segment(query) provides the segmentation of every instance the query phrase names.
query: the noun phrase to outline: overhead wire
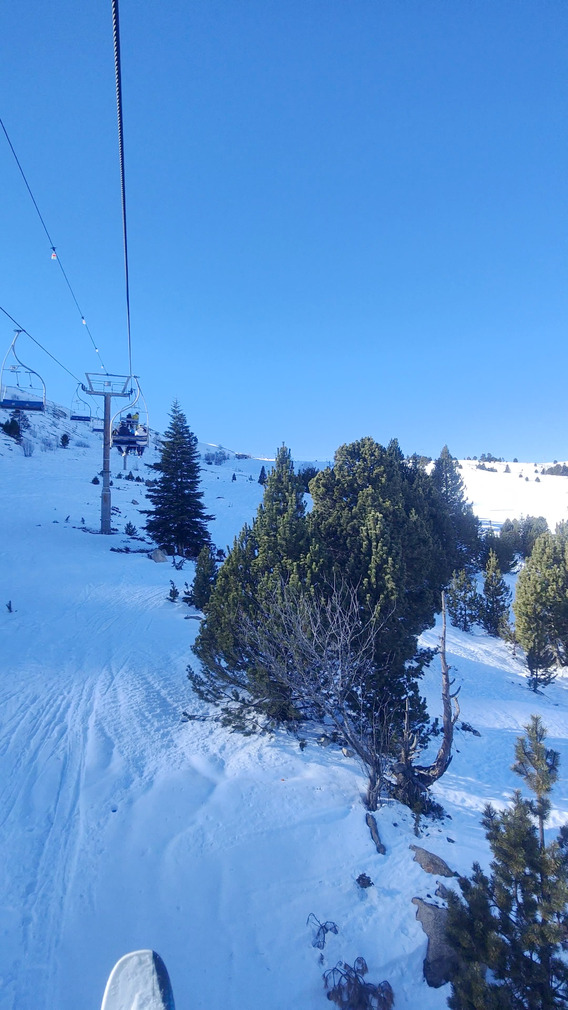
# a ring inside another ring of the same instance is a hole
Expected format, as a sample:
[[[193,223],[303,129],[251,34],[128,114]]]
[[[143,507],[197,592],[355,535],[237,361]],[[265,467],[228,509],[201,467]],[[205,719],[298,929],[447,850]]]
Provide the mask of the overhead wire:
[[[35,338],[5,309],[0,304],[0,311],[12,321],[19,332],[24,333],[34,343],[58,365],[77,382],[81,384],[81,380],[73,373]]]
[[[102,369],[106,372],[106,368],[103,362],[102,357],[83,313],[57,250],[38,205],[20,161],[10,138],[3,120],[0,117],[0,124],[33,204],[50,245],[52,259],[57,262],[81,318],[82,323],[85,327],[89,337],[98,356]]]
[[[131,333],[128,254],[126,203],[126,192],[125,177],[122,102],[121,64],[120,53],[120,34],[118,0],[112,0],[113,34],[115,69],[117,112],[120,172],[122,212],[123,236],[125,275],[126,299],[127,332],[129,371],[132,376],[132,356]]]

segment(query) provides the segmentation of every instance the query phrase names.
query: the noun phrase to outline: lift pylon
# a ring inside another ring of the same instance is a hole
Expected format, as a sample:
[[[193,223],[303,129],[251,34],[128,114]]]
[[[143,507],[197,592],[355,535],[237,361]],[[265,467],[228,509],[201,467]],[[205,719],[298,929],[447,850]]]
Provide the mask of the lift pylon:
[[[110,451],[112,438],[111,427],[111,402],[113,397],[132,398],[134,390],[134,377],[130,376],[94,373],[86,373],[87,384],[82,385],[83,390],[86,394],[104,397],[103,465],[103,481],[101,495],[101,534],[111,534],[111,502],[110,479]]]

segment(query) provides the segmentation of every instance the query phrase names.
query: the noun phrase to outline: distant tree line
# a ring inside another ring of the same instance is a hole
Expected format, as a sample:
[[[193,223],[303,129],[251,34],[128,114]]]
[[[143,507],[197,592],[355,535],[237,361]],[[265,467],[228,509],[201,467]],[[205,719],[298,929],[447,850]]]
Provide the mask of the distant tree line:
[[[552,466],[542,470],[542,473],[548,475],[553,475],[568,476],[568,466],[565,464],[561,464],[557,463]]]
[[[453,625],[467,632],[479,624],[491,635],[499,635],[512,644],[522,647],[529,671],[529,685],[535,692],[555,679],[557,668],[568,666],[568,523],[559,523],[554,533],[550,532],[544,517],[530,517],[504,521],[499,534],[489,531],[482,540],[481,557],[487,555],[482,594],[478,592],[475,570],[467,567],[454,572],[447,591],[448,612]],[[511,594],[502,577],[502,572],[506,573],[520,567],[512,609],[515,621],[513,626],[509,617]]]

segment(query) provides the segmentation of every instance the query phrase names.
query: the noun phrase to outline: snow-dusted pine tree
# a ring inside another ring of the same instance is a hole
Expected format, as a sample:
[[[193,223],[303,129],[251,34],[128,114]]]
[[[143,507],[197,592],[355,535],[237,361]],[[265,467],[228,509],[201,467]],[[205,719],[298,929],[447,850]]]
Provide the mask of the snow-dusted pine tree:
[[[149,466],[160,475],[154,486],[149,487],[147,494],[154,508],[145,512],[149,515],[145,528],[158,546],[170,553],[186,558],[197,558],[203,546],[211,542],[206,523],[214,517],[206,515],[202,499],[203,495],[199,489],[200,481],[200,470],[196,436],[191,432],[178,402],[174,401],[170,415],[171,422],[163,437],[160,461]]]
[[[558,754],[543,747],[544,731],[533,717],[526,736],[518,739],[516,768],[536,794],[537,802],[523,799],[520,792],[515,792],[511,806],[500,813],[488,805],[482,820],[493,856],[489,874],[485,874],[478,863],[474,864],[472,878],[460,878],[462,897],[449,894],[448,938],[457,951],[459,964],[452,979],[452,993],[448,1001],[451,1010],[555,1010],[568,1007],[568,965],[564,954],[568,927],[568,830],[562,827],[559,837],[547,846],[534,821],[535,810],[555,779],[549,767],[557,768]],[[536,782],[534,759],[539,766],[546,765],[548,772]],[[544,823],[549,812],[545,802],[540,808]],[[535,786],[544,788],[541,798]]]
[[[458,572],[454,572],[446,593],[447,610],[452,624],[464,632],[469,632],[479,618],[481,599],[476,590],[473,579],[466,570],[462,569]]]
[[[210,544],[206,544],[201,550],[197,559],[194,580],[189,595],[188,602],[199,610],[203,610],[209,600],[215,581],[217,571],[217,567],[213,553],[213,549]]]
[[[508,615],[511,594],[502,576],[497,556],[494,551],[490,551],[485,571],[483,594],[479,611],[481,624],[490,635],[498,637],[502,619]]]

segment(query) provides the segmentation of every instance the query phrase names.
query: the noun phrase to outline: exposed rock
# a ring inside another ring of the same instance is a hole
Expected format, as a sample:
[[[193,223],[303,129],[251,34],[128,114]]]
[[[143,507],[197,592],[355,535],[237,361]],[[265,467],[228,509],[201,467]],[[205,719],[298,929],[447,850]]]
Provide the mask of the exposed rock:
[[[415,852],[414,860],[427,872],[435,875],[449,877],[458,876],[455,872],[451,870],[442,858],[421,847],[412,844],[408,847]]]
[[[369,888],[369,887],[373,886],[373,882],[371,878],[365,873],[361,873],[356,880],[356,883],[363,889]]]
[[[416,916],[428,938],[427,950],[423,965],[423,971],[425,980],[430,987],[438,988],[450,981],[452,974],[455,970],[458,962],[457,955],[446,939],[447,909],[430,904],[415,896],[412,901],[417,907]]]
[[[444,883],[439,882],[435,892],[435,895],[445,901],[448,901],[449,895],[453,892],[443,884]]]
[[[375,817],[369,812],[366,814],[366,822],[370,830],[371,836],[375,844],[378,853],[384,855],[386,854],[386,849],[380,838]]]
[[[166,562],[168,560],[167,556],[161,549],[156,549],[148,555],[150,559],[158,563]]]

